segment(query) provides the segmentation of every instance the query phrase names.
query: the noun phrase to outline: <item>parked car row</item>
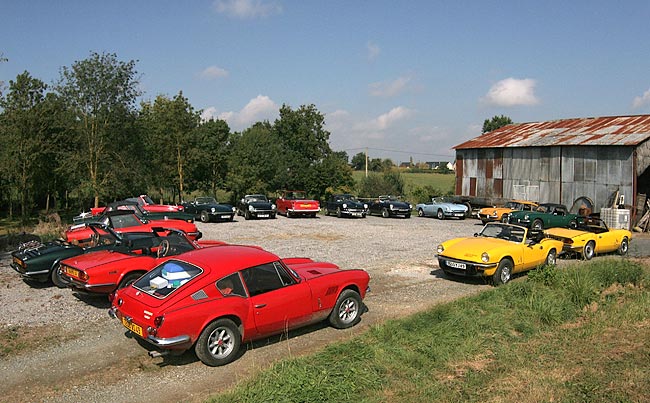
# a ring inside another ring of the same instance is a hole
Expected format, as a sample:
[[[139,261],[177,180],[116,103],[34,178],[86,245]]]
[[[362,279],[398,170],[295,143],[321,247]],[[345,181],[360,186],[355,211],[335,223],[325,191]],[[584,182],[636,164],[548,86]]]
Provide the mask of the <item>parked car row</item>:
[[[64,239],[46,243],[32,242],[21,245],[12,255],[11,267],[27,281],[50,282],[79,294],[107,295],[111,302],[110,315],[132,334],[156,347],[149,355],[156,356],[193,349],[200,360],[210,366],[223,365],[237,359],[243,343],[325,320],[337,329],[356,325],[367,308],[363,301],[369,289],[370,276],[363,270],[343,270],[333,263],[315,261],[309,258],[281,258],[256,246],[234,245],[215,240],[204,240],[193,221],[232,220],[236,213],[246,218],[275,218],[276,214],[314,216],[321,206],[298,191],[285,191],[274,204],[263,194],[245,195],[235,207],[221,209],[213,197],[197,198],[181,205],[177,211],[150,211],[136,201],[127,200],[109,205],[92,217],[82,217],[66,231]],[[588,260],[598,253],[627,253],[632,235],[628,230],[610,228],[599,218],[569,214],[563,205],[545,203],[537,205],[515,201],[502,212],[496,209],[480,217],[486,225],[472,236],[448,240],[437,246],[437,257],[440,269],[449,276],[484,277],[499,285],[508,283],[513,275],[544,265],[554,265],[559,255],[576,256]],[[325,215],[360,217],[375,214],[385,217],[410,217],[413,205],[385,195],[365,203],[350,194],[336,194],[324,204]],[[431,202],[415,205],[419,217],[465,218],[467,207],[434,197]]]

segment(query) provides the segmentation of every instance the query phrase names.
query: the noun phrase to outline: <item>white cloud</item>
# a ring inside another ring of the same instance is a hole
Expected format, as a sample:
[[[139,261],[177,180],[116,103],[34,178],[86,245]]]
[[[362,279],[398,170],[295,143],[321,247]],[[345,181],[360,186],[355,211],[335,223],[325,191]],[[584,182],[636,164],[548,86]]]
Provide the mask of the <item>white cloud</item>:
[[[202,111],[200,116],[202,121],[208,121],[212,119],[216,119],[218,118],[217,113],[217,109],[214,107],[208,107]]]
[[[634,98],[633,103],[633,108],[637,109],[647,105],[650,105],[650,89],[648,89],[648,90],[644,92],[642,96],[638,96]]]
[[[367,50],[367,54],[368,60],[373,61],[378,57],[381,52],[381,51],[380,47],[376,44],[372,42],[368,42],[366,46]]]
[[[206,79],[214,79],[226,77],[229,75],[229,72],[226,70],[217,66],[210,66],[206,68],[199,74],[201,78]]]
[[[532,79],[522,79],[508,78],[498,82],[492,86],[482,101],[490,105],[507,107],[523,105],[528,106],[540,103],[534,92],[536,84],[536,80]]]
[[[261,18],[270,16],[282,12],[282,7],[277,1],[255,0],[215,0],[213,6],[216,12],[232,17],[244,19],[251,18]]]
[[[412,115],[413,111],[407,108],[400,106],[398,106],[372,120],[366,122],[360,123],[355,126],[355,129],[362,131],[383,131],[387,129],[398,121],[402,120]]]
[[[228,111],[219,113],[215,107],[209,107],[203,110],[200,118],[204,121],[211,119],[220,119],[226,121],[230,127],[236,130],[242,130],[249,127],[256,122],[274,119],[277,115],[280,107],[267,96],[259,95],[252,99],[239,111]]]
[[[373,83],[369,85],[371,95],[381,97],[392,97],[399,94],[406,89],[411,79],[410,77],[400,77],[390,82],[381,82]]]

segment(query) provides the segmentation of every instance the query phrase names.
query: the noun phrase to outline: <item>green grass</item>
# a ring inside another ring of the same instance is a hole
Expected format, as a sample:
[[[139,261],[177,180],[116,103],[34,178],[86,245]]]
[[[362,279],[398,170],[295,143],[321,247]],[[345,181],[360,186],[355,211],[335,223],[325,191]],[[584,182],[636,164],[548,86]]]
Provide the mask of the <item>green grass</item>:
[[[429,173],[415,173],[400,171],[400,174],[404,180],[405,184],[405,191],[404,198],[408,200],[412,199],[413,191],[417,188],[423,188],[430,187],[441,192],[442,194],[449,193],[453,193],[455,184],[455,176],[453,173],[449,174]],[[353,171],[353,177],[357,184],[359,183],[365,175],[365,171]]]
[[[212,398],[210,402],[452,402],[530,402],[549,401],[572,402],[643,402],[650,384],[650,303],[648,288],[648,268],[630,260],[603,259],[596,262],[562,269],[544,268],[519,281],[430,309],[402,320],[391,320],[377,326],[349,341],[332,345],[315,355],[280,362],[229,392]]]

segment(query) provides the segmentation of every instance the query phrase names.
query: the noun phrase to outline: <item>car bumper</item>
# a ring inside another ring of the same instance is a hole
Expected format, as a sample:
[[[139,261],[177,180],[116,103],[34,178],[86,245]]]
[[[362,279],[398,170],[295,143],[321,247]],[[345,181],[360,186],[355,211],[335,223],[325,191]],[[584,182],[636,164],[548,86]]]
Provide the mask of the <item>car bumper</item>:
[[[464,211],[443,211],[443,213],[445,216],[446,217],[464,217],[466,216],[466,212]]]
[[[42,282],[46,282],[49,278],[49,274],[50,274],[49,270],[33,271],[28,271],[21,266],[13,262],[9,265],[24,279]]]
[[[250,212],[251,216],[257,218],[270,218],[275,216],[277,211],[273,210],[256,210]]]
[[[291,213],[294,214],[307,214],[318,213],[320,210],[320,208],[315,208],[313,209],[286,209],[286,211]]]
[[[137,335],[129,330],[129,332],[139,338],[148,342],[153,345],[162,349],[175,349],[177,348],[186,349],[193,343],[189,335],[181,335],[169,338],[159,338],[152,335],[142,338]],[[108,314],[112,319],[116,319],[121,320],[120,315],[118,315],[117,309],[113,306],[108,310]]]
[[[391,209],[393,210],[388,210],[390,216],[398,215],[409,215],[411,214],[411,210],[409,209]]]
[[[439,267],[445,272],[468,277],[480,277],[490,275],[492,275],[498,265],[495,263],[481,263],[459,260],[438,255]]]
[[[63,275],[63,280],[67,282],[67,286],[75,292],[82,294],[88,295],[109,294],[113,292],[117,288],[117,284],[113,283],[99,284],[92,284],[84,283],[70,277]]]
[[[208,213],[210,217],[215,219],[218,220],[229,220],[233,218],[235,214],[235,212],[215,212],[213,213]]]

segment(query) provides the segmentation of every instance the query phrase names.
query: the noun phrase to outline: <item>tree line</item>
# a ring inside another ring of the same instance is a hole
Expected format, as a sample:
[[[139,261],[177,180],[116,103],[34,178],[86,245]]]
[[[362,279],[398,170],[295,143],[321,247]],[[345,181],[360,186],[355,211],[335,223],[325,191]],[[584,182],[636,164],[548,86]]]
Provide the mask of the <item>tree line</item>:
[[[276,120],[259,122],[240,132],[232,131],[224,120],[201,120],[201,111],[195,109],[181,91],[173,97],[158,94],[153,101],[141,101],[140,76],[134,60],[120,61],[115,53],[91,53],[88,58],[61,68],[60,77],[49,85],[25,71],[7,83],[0,84],[0,211],[26,218],[36,209],[84,209],[138,194],[154,192],[155,196],[167,202],[179,202],[192,191],[214,196],[220,191],[226,191],[231,202],[247,193],[271,193],[283,188],[305,190],[313,197],[337,191],[349,191],[355,186],[346,152],[334,152],[329,145],[330,133],[324,129],[324,115],[313,105],[303,105],[296,109],[283,105]]]

